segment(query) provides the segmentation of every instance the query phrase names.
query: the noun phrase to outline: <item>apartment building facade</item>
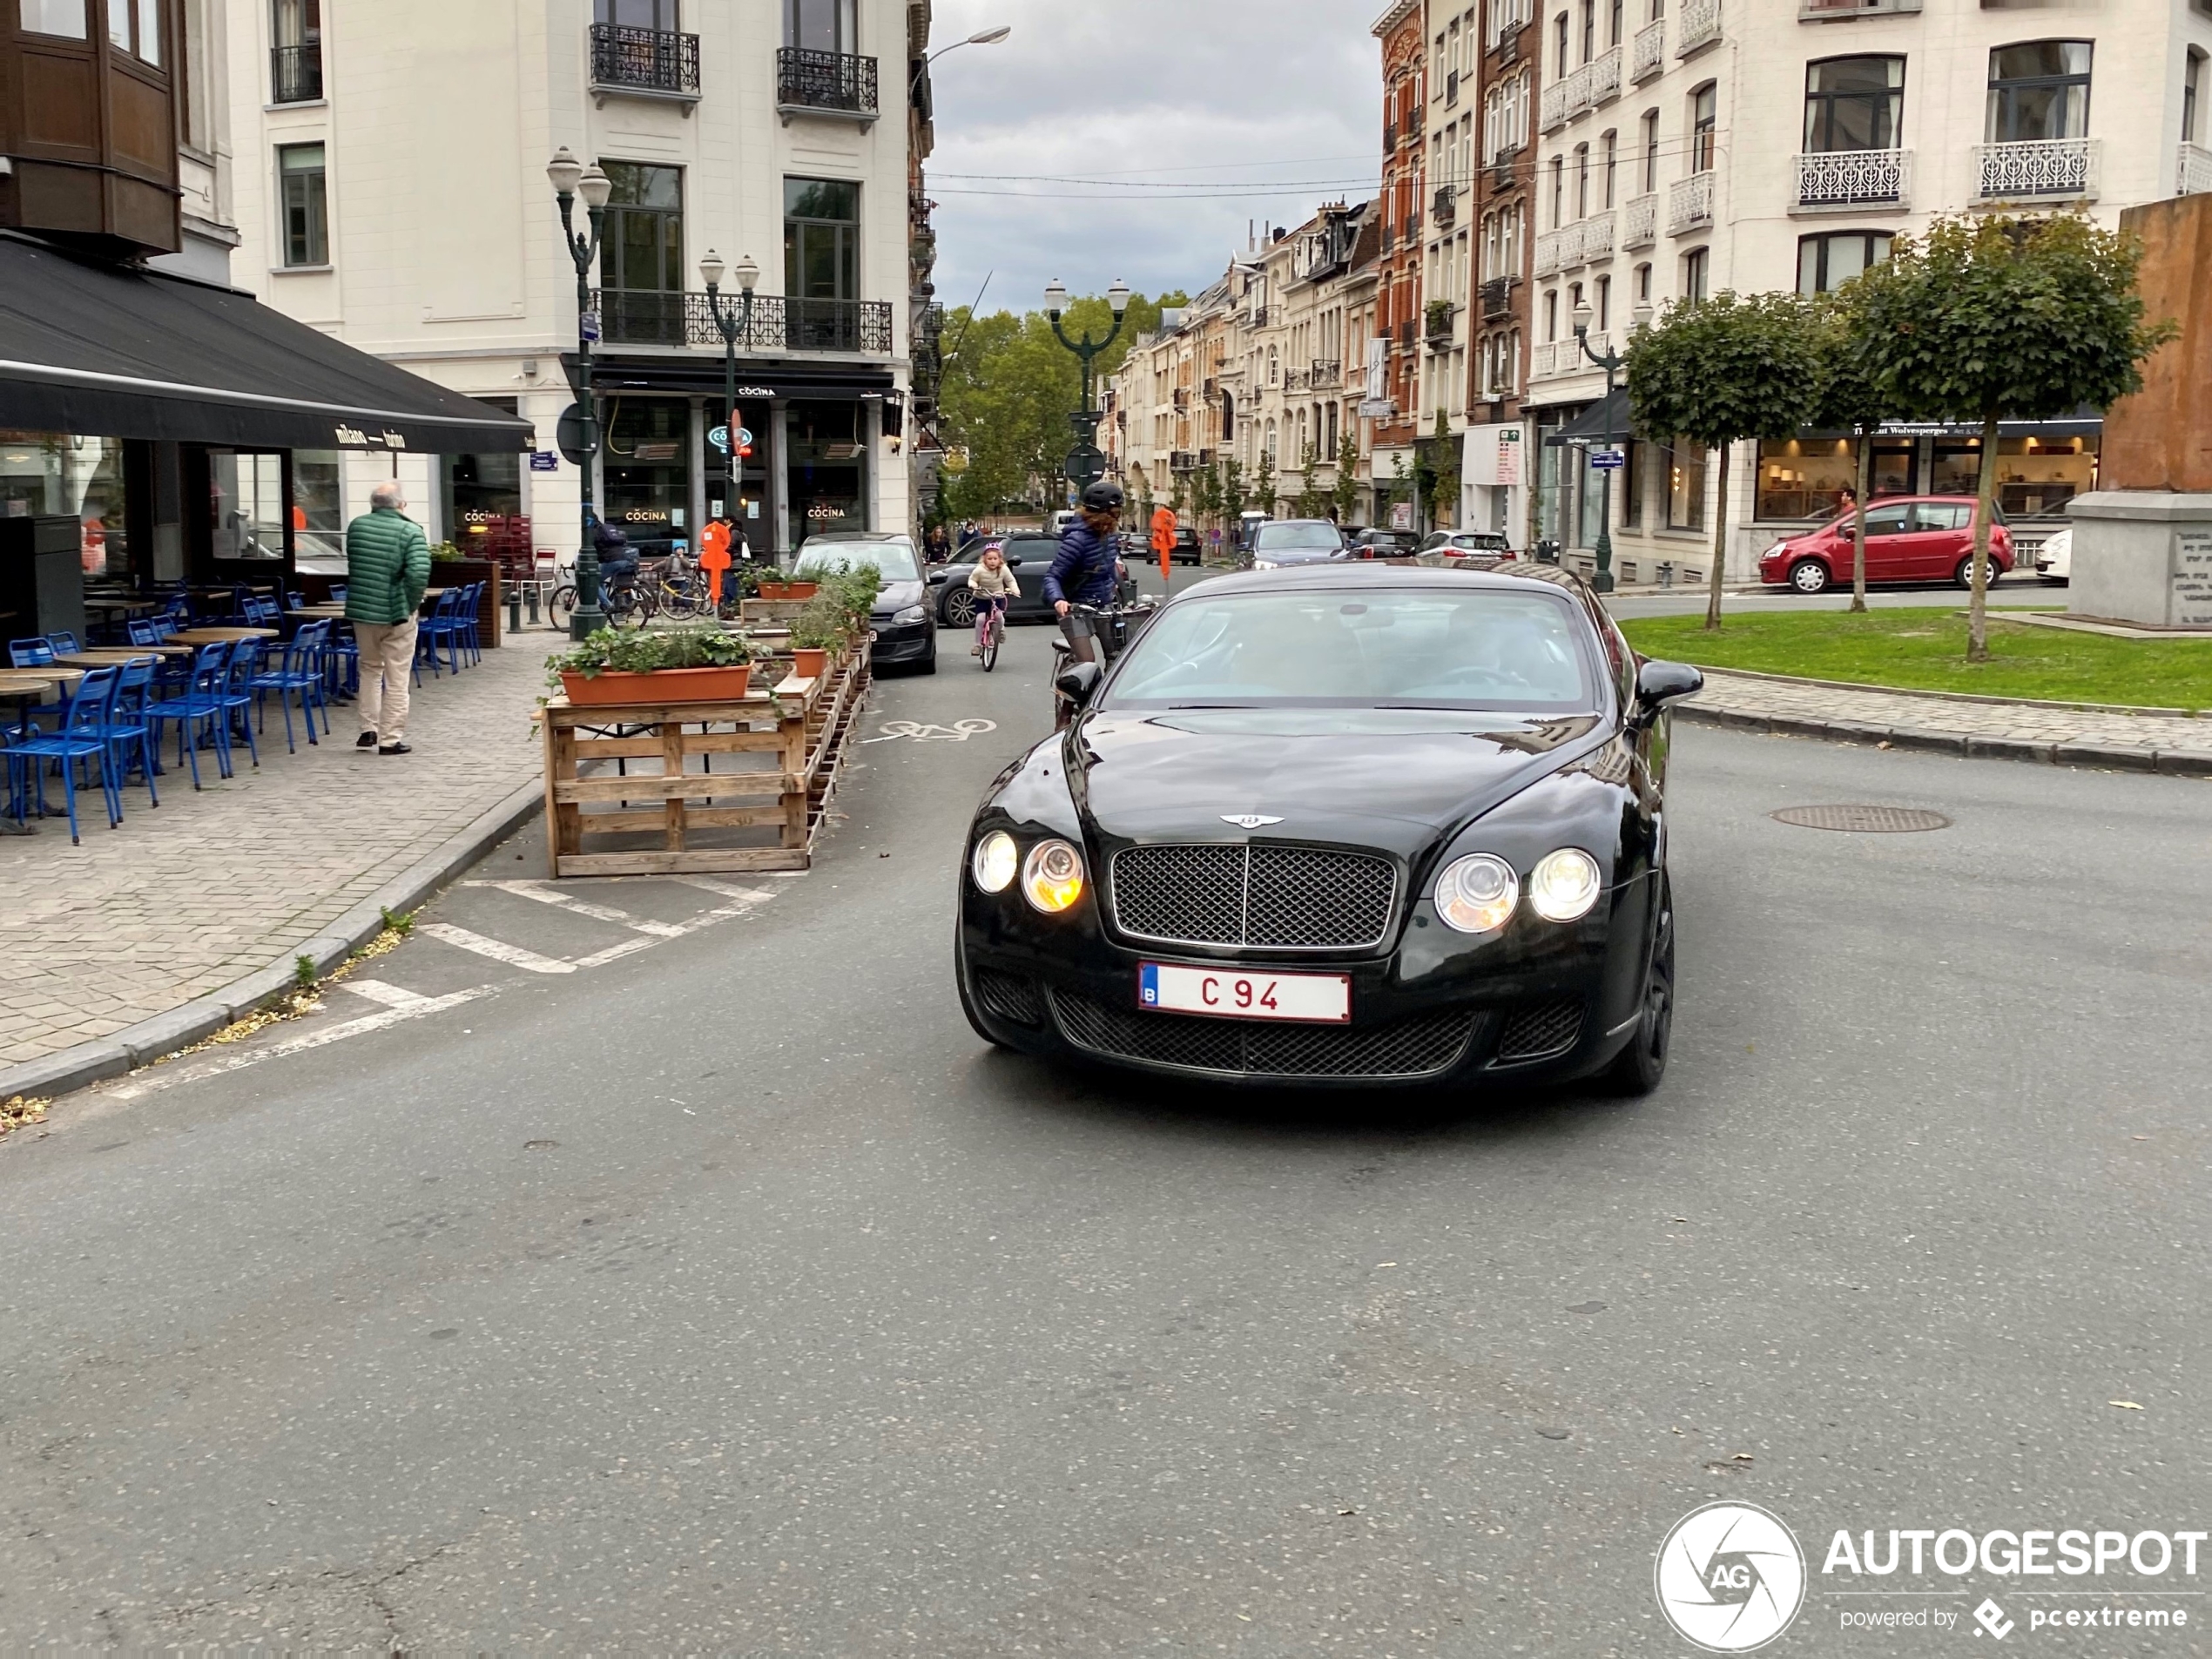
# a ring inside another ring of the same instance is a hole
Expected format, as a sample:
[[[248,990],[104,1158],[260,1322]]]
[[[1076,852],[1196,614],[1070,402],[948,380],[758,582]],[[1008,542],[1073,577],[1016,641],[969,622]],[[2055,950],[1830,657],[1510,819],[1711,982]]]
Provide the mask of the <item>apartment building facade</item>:
[[[1541,22],[1544,77],[1539,100],[1528,397],[1539,468],[1538,531],[1577,550],[1594,544],[1605,491],[1586,460],[1605,384],[1589,354],[1621,349],[1640,315],[1714,293],[1834,289],[1942,214],[2080,210],[2110,226],[2126,206],[2212,187],[2203,99],[2211,93],[2212,10],[2200,0],[1803,0],[1772,7],[1714,0],[1572,0],[1548,6]],[[1624,575],[1646,578],[1663,562],[1689,573],[1707,564],[1717,469],[1702,452],[1636,442],[1615,479],[1611,528]],[[1748,577],[1759,550],[1831,506],[1857,469],[1852,441],[1811,433],[1742,448],[1732,466],[1730,574]],[[2087,411],[2076,421],[2006,427],[2000,451],[2000,497],[2008,515],[2055,523],[2066,500],[2094,486],[2099,422]],[[1979,437],[1963,431],[1897,428],[1874,442],[1877,494],[1968,490],[1979,468]],[[1591,316],[1586,352],[1572,333],[1578,305]],[[1625,438],[1625,411],[1616,395],[1615,442]]]
[[[905,443],[915,309],[927,304],[927,209],[915,148],[927,144],[926,0],[230,0],[228,57],[240,236],[234,279],[294,317],[440,383],[516,412],[536,431],[532,454],[401,458],[401,482],[436,535],[463,542],[473,525],[527,516],[536,543],[566,556],[577,543],[581,474],[559,428],[570,405],[580,324],[596,331],[599,511],[647,551],[691,540],[706,516],[729,510],[755,548],[790,551],[813,532],[908,526],[913,493]],[[601,246],[582,306],[545,166],[563,147],[612,181]],[[333,473],[312,531],[328,536],[389,466],[334,455],[301,462]],[[725,266],[723,297],[738,329],[735,420],[725,408],[724,341],[698,268],[711,248]],[[736,477],[710,436],[736,428]]]
[[[1396,0],[1372,27],[1381,45],[1384,91],[1383,152],[1379,196],[1378,332],[1369,339],[1361,415],[1370,421],[1372,474],[1377,481],[1412,477],[1417,469],[1423,393],[1425,229],[1431,204],[1426,199],[1428,39],[1426,0]],[[1414,528],[1420,509],[1410,489],[1400,488],[1386,516],[1398,528]]]
[[[1478,62],[1481,111],[1471,211],[1476,239],[1475,286],[1470,302],[1472,401],[1463,466],[1468,525],[1504,532],[1518,545],[1527,540],[1531,484],[1524,408],[1529,305],[1530,217],[1535,164],[1534,142],[1539,76],[1532,0],[1483,0]]]

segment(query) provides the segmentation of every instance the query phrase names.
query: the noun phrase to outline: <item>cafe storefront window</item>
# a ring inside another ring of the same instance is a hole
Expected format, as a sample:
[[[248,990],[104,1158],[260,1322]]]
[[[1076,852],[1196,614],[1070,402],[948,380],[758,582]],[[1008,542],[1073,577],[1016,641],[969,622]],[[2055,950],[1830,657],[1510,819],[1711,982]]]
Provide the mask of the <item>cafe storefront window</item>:
[[[307,572],[342,576],[346,570],[344,542],[345,523],[342,459],[338,451],[301,451],[293,454],[293,504],[292,511],[296,569]]]
[[[286,545],[286,503],[285,455],[280,453],[214,450],[207,452],[212,554],[216,562],[282,562]]]
[[[672,541],[685,537],[690,482],[688,402],[665,398],[620,398],[613,401],[605,419],[607,436],[604,461],[603,513],[606,522],[627,534],[632,547],[650,555],[665,552]]]
[[[823,532],[867,529],[867,461],[859,401],[794,401],[789,407],[788,497],[793,519],[792,541],[795,546]]]
[[[2000,511],[2008,517],[2031,517],[2064,514],[2072,497],[2094,489],[2099,461],[2099,438],[2079,435],[2071,436],[2000,435],[1997,457],[1997,497]],[[1976,495],[1979,489],[1980,441],[1977,438],[1943,437],[1934,440],[1931,493],[1945,495]]]
[[[80,521],[80,560],[87,578],[132,579],[126,510],[125,446],[121,440],[17,431],[0,432],[0,514],[15,517],[71,514]]]
[[[1824,521],[1844,507],[1844,491],[1857,489],[1858,441],[1851,436],[1761,441],[1755,517],[1766,522]],[[1874,440],[1869,498],[1914,494],[1919,470],[1917,438],[1900,435],[1878,435]]]
[[[477,454],[464,453],[437,457],[442,522],[451,539],[467,550],[469,538],[484,536],[496,525],[504,525],[523,516],[524,455],[519,450]],[[520,412],[515,399],[489,398],[480,400],[512,415]]]
[[[1669,529],[1703,531],[1706,526],[1706,454],[1701,447],[1680,442],[1669,452],[1667,526]]]

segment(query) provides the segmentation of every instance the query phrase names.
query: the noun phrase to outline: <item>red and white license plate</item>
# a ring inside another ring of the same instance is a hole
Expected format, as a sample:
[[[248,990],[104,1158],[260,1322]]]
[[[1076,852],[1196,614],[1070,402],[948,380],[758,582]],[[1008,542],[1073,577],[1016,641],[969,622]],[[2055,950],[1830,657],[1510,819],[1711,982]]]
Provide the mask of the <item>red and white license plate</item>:
[[[1249,1019],[1335,1023],[1350,1022],[1350,978],[1343,975],[1280,974],[1143,962],[1139,967],[1139,1005],[1147,1009]]]

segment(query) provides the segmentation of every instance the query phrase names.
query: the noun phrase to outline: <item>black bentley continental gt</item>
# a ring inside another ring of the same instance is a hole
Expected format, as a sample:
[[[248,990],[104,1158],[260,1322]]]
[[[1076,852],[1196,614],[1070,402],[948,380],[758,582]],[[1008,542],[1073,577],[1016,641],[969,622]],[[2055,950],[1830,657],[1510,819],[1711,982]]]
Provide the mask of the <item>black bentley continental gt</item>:
[[[1655,1088],[1666,1063],[1674,999],[1675,945],[1662,805],[1672,702],[1702,685],[1695,668],[1637,659],[1593,593],[1564,570],[1406,567],[1364,563],[1233,575],[1197,585],[1163,607],[1109,671],[1078,664],[1062,678],[1083,712],[1001,774],[975,814],[963,860],[955,970],[968,1019],[988,1042],[1037,1055],[1079,1055],[1157,1073],[1245,1083],[1363,1087],[1602,1077],[1633,1095]]]

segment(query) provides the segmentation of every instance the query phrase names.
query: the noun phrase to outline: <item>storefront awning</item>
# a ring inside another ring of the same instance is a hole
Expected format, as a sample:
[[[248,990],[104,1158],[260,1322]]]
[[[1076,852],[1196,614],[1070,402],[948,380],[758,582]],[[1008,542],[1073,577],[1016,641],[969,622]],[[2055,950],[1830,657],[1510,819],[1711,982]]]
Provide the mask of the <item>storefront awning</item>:
[[[0,233],[0,428],[258,448],[355,449],[419,453],[502,453],[531,448],[530,424],[351,347],[235,290],[73,255],[17,236]]]
[[[1545,438],[1547,447],[1602,446],[1608,435],[1615,444],[1625,443],[1632,435],[1629,400],[1625,388],[1616,388]]]
[[[740,359],[737,365],[737,391],[740,401],[780,398],[841,400],[885,396],[897,388],[890,368],[842,362],[819,363]],[[594,359],[594,385],[600,396],[639,391],[679,395],[705,395],[718,401],[725,389],[725,366],[721,355],[705,353],[661,355],[603,354]],[[573,385],[577,362],[572,353],[562,360]]]

